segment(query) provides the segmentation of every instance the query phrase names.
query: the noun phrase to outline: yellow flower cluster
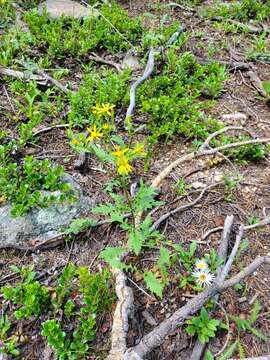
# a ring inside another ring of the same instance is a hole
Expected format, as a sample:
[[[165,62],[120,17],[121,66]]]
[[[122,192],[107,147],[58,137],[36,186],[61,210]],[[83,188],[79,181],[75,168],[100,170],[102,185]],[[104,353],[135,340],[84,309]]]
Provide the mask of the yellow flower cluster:
[[[114,115],[113,114],[113,110],[115,107],[115,105],[112,105],[108,103],[103,103],[101,104],[97,103],[96,105],[92,107],[92,111],[94,115],[95,114],[99,116],[102,116],[106,114],[110,116]]]
[[[121,149],[119,145],[115,145],[115,150],[112,154],[116,159],[117,170],[120,175],[128,175],[132,170],[133,169],[130,163],[131,160],[137,157],[142,157],[146,156],[146,154],[144,150],[144,145],[139,143],[137,143],[134,149],[124,148]]]
[[[116,145],[115,147],[116,151],[112,152],[112,155],[116,157],[117,170],[120,175],[127,175],[132,171],[132,167],[129,163],[129,160],[127,154],[129,150],[128,148],[121,149],[119,145]]]

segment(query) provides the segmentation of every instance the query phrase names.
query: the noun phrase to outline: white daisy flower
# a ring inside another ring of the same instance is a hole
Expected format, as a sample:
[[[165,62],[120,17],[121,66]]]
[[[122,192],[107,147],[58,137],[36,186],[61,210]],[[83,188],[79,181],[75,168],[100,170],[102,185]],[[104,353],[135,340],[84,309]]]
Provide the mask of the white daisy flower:
[[[195,264],[196,269],[200,271],[207,271],[208,269],[208,265],[205,260],[201,259],[202,260],[197,260]]]
[[[214,275],[208,271],[204,271],[200,270],[201,271],[196,271],[191,274],[195,277],[197,284],[203,287],[206,286],[210,286],[213,281],[214,277]]]

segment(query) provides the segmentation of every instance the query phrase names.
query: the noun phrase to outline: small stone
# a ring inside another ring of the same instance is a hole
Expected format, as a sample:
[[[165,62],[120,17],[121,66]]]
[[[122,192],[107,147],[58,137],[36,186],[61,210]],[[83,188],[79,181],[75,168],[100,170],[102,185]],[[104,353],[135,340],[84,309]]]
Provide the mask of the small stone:
[[[206,186],[204,183],[197,181],[195,182],[194,182],[191,184],[194,189],[199,189],[207,187]]]
[[[125,56],[122,62],[122,68],[126,69],[130,69],[133,71],[139,70],[142,69],[142,65],[140,63],[138,59],[133,53],[133,51],[129,51]]]
[[[242,303],[247,301],[247,297],[240,297],[242,298],[239,298],[238,302],[239,300],[239,303]]]
[[[41,16],[45,10],[49,14],[51,18],[58,18],[62,16],[71,17],[78,19],[85,17],[96,17],[99,15],[97,11],[91,7],[86,7],[74,1],[70,0],[48,0],[38,5],[38,11]]]

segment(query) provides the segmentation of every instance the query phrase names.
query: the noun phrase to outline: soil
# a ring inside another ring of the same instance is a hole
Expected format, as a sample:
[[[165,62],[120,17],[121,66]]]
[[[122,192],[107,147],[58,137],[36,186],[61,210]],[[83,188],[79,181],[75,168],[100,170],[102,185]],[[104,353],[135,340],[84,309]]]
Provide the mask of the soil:
[[[229,199],[224,195],[224,186],[219,186],[207,193],[197,205],[168,219],[161,227],[161,231],[167,240],[180,243],[186,248],[192,240],[198,240],[199,252],[203,255],[209,252],[211,248],[217,248],[220,232],[213,233],[204,241],[200,241],[208,229],[222,226],[226,216],[231,214],[235,216],[233,234],[235,234],[240,223],[246,224],[253,218],[262,218],[264,213],[270,209],[270,157],[262,161],[243,165],[234,163],[234,167],[224,159],[218,164],[213,166],[209,159],[197,160],[183,165],[174,170],[162,185],[160,197],[167,204],[154,214],[154,220],[167,210],[192,201],[199,193],[184,196],[175,203],[175,181],[183,176],[189,185],[198,182],[208,184],[224,175],[230,176],[234,172],[244,176],[244,180],[239,184]],[[114,246],[123,237],[117,226],[105,225],[79,236],[70,243],[61,245],[57,248],[33,253],[4,250],[0,251],[0,285],[14,281],[10,274],[9,266],[35,263],[37,272],[49,271],[44,275],[48,284],[53,282],[57,273],[69,260],[78,265],[89,265],[93,271],[98,270],[102,263],[96,258],[99,251],[109,244]],[[270,137],[269,104],[257,92],[245,71],[238,70],[231,72],[223,93],[211,113],[219,120],[222,115],[240,112],[246,114],[248,118],[244,124],[232,121],[231,125],[242,125],[251,130],[259,137]],[[82,173],[74,169],[75,157],[68,144],[64,129],[55,129],[41,137],[38,146],[29,147],[27,151],[35,156],[44,156],[56,163],[64,165],[66,171],[72,175],[83,187],[86,193],[100,201],[104,200],[101,188],[109,179],[108,175],[96,170],[101,165],[94,159],[90,159],[88,170]],[[145,334],[154,327],[146,318],[144,310],[158,323],[171,315],[178,308],[185,304],[191,295],[189,289],[181,289],[176,281],[171,283],[166,289],[162,301],[145,295],[140,288],[146,289],[143,281],[130,274],[137,287],[132,282],[128,283],[134,290],[136,311],[132,320],[128,337],[128,345],[132,346]],[[230,314],[246,317],[250,312],[252,300],[257,297],[261,304],[261,311],[255,327],[266,335],[270,335],[270,287],[269,283],[270,267],[265,265],[245,281],[245,288],[241,290],[231,289],[221,296],[220,302]],[[207,35],[203,40],[206,46],[212,41],[218,48],[225,37],[230,47],[217,52],[214,56],[216,60],[246,62],[245,51],[251,44],[251,35],[243,33],[239,42],[239,34],[225,34],[213,27],[213,22],[201,19],[194,13],[175,7],[170,13],[170,21],[178,20],[190,30],[195,32],[204,31]],[[155,360],[189,359],[195,341],[186,334],[182,327],[174,333],[171,334],[160,348],[154,350],[147,358]],[[167,144],[161,144],[155,148],[150,171],[145,175],[142,168],[138,168],[137,177],[144,177],[148,182],[170,162],[183,155],[189,145],[187,141],[179,137]],[[270,226],[248,232],[244,235],[249,241],[249,248],[242,253],[238,263],[233,266],[231,274],[248,264],[258,255],[270,253]],[[30,340],[28,344],[22,345],[23,359],[41,359],[45,345],[43,338],[37,333],[38,323],[28,321],[22,325],[25,334]],[[246,332],[242,335],[241,340],[247,356],[253,357],[270,354],[270,342],[264,342]],[[168,2],[131,0],[119,2],[129,11],[131,16],[137,16],[145,12],[151,13],[157,17],[161,16],[155,5]],[[110,348],[110,332],[113,313],[100,320],[95,346],[106,353]],[[7,84],[1,78],[0,116],[5,116],[7,110],[12,113],[11,101],[5,94],[4,87],[8,90]],[[252,68],[262,81],[270,78],[270,64],[253,61]],[[182,50],[193,52],[196,56],[206,58],[205,50],[193,38]],[[159,249],[150,251],[141,258],[135,258],[134,262],[138,267],[146,260],[150,270],[153,265]],[[215,354],[226,342],[227,333],[225,331],[210,343],[210,348]],[[80,82],[79,75],[69,76],[77,87]],[[215,316],[225,322],[223,311],[218,309]],[[231,326],[231,340],[236,338],[237,334],[235,327]],[[69,63],[67,67],[76,69],[76,64]],[[8,123],[7,126],[12,133],[12,123]],[[270,21],[266,21],[264,25],[270,27]],[[44,127],[51,125],[44,122]],[[92,355],[88,359],[96,359]]]

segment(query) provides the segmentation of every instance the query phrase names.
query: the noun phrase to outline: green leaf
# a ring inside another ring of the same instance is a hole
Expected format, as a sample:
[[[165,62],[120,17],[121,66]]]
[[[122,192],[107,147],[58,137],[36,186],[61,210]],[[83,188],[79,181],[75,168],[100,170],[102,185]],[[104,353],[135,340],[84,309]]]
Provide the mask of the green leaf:
[[[195,254],[197,247],[197,243],[196,241],[192,241],[192,244],[191,242],[189,250],[190,256],[193,256]]]
[[[131,248],[137,256],[140,252],[144,241],[144,238],[142,232],[139,230],[136,229],[129,233],[129,244]]]
[[[230,358],[231,358],[231,357],[234,353],[236,349],[237,345],[237,341],[236,341],[228,347],[227,350],[225,350],[221,356],[219,356],[217,360],[226,360]]]
[[[11,271],[15,273],[20,273],[21,272],[20,268],[14,265],[11,265],[10,268]]]
[[[250,324],[253,324],[257,319],[260,311],[261,305],[260,307],[260,302],[257,300],[256,300],[253,305],[251,313],[249,318]]]
[[[167,248],[161,247],[160,250],[160,255],[158,260],[157,263],[158,266],[161,267],[165,265],[169,265],[170,263],[170,254],[169,250],[165,249]]]
[[[191,325],[190,325],[186,327],[186,332],[191,335],[193,336],[195,333],[195,327]],[[188,321],[187,322],[188,324]]]
[[[91,210],[93,212],[91,213],[98,214],[109,215],[114,211],[114,207],[113,204],[109,203],[101,205],[99,205],[95,207]]]
[[[266,80],[262,82],[263,89],[264,89],[268,96],[269,98],[270,96],[270,81],[268,80]]]
[[[105,151],[105,150],[100,147],[97,146],[93,144],[92,143],[91,148],[98,159],[105,163],[114,163],[114,157],[110,154]]]
[[[249,325],[247,326],[247,330],[249,330],[249,331],[260,339],[264,341],[267,341],[268,339],[262,332],[255,328]]]
[[[206,321],[207,323],[209,318],[207,310],[203,307],[202,306],[200,313],[200,314],[202,321],[206,323]]]
[[[65,231],[65,234],[68,235],[75,235],[80,233],[97,224],[97,221],[88,218],[80,218],[72,221],[69,226]]]
[[[149,209],[153,208],[155,206],[163,204],[163,202],[154,200],[156,195],[157,195],[157,190],[150,186],[145,185],[141,179],[140,184],[140,185],[135,197],[133,205],[136,212],[142,212]]]
[[[164,286],[155,276],[152,272],[145,272],[144,275],[144,280],[146,283],[148,289],[159,297],[162,298],[162,294]]]
[[[99,257],[104,259],[112,268],[117,268],[122,270],[126,268],[126,264],[122,263],[120,259],[121,255],[123,255],[127,249],[123,247],[108,247],[102,251],[101,252],[99,256]]]
[[[206,354],[205,352],[204,360],[214,360],[214,357],[211,351],[209,350],[207,350]]]

